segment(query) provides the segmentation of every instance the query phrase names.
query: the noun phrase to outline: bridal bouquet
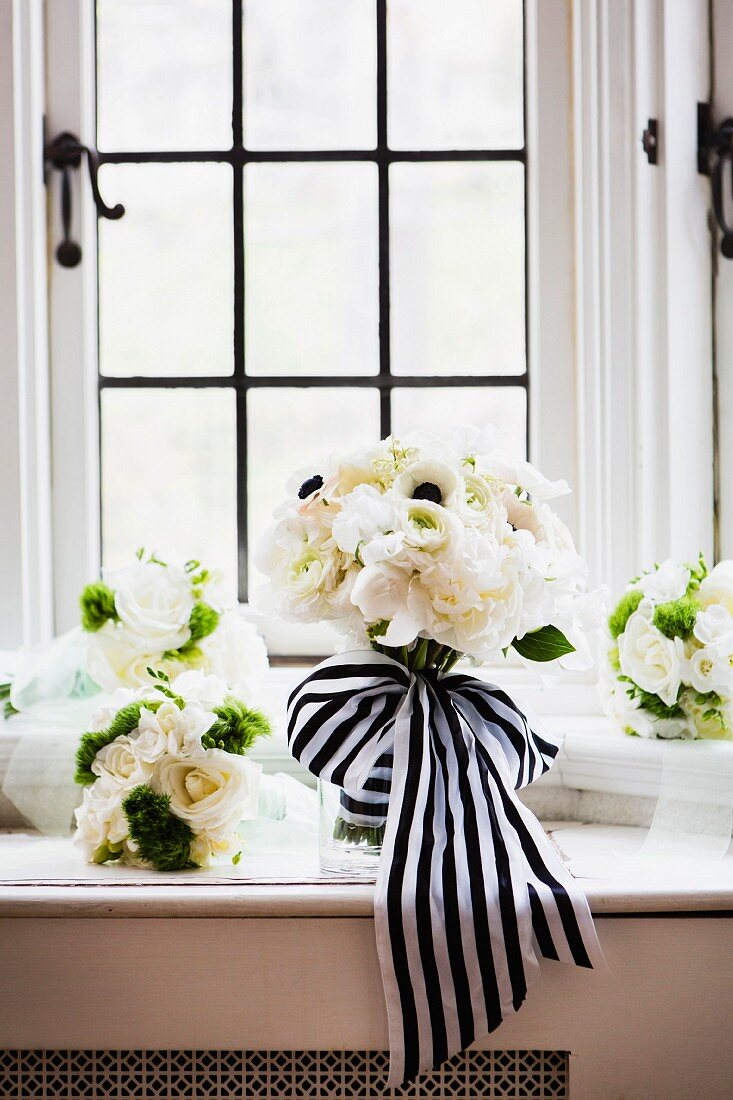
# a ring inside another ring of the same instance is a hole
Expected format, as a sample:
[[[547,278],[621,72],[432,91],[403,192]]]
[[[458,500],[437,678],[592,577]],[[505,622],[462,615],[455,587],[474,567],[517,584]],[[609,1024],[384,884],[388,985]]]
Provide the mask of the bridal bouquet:
[[[248,694],[267,668],[266,649],[254,626],[244,620],[236,609],[224,609],[213,594],[217,578],[196,560],[180,565],[164,562],[139,550],[136,562],[105,575],[105,579],[87,585],[80,596],[83,630],[88,633],[86,653],[88,674],[103,690],[112,691],[119,687],[139,687],[150,683],[149,668],[166,671],[171,677],[191,667],[221,677],[235,693]]]
[[[702,554],[696,565],[678,564],[669,559],[631,582],[609,618],[610,639],[601,687],[605,710],[627,734],[654,738],[733,738],[733,561],[722,561],[709,573]]]
[[[186,671],[172,680],[166,672],[148,669],[150,686],[135,690],[118,689],[108,704],[95,713],[91,730],[82,736],[76,759],[76,781],[85,787],[82,804],[75,812],[77,826],[75,842],[92,862],[120,861],[167,871],[206,866],[217,858],[228,857],[236,864],[240,857],[237,829],[241,821],[257,818],[260,766],[244,757],[256,739],[271,732],[267,718],[228,692],[225,682],[199,671]]]
[[[403,440],[390,438],[348,457],[332,459],[324,468],[307,468],[296,473],[287,486],[288,497],[275,513],[275,522],[258,551],[257,566],[269,579],[269,587],[260,596],[266,606],[287,618],[303,622],[328,621],[354,644],[382,649],[413,669],[432,665],[446,671],[462,654],[486,662],[512,647],[528,662],[559,660],[566,667],[586,667],[591,664],[587,630],[600,622],[602,600],[584,592],[587,571],[569,532],[546,501],[569,491],[565,481],[551,482],[527,462],[508,462],[488,434],[470,430],[442,438],[418,434]]]
[[[292,620],[331,622],[356,650],[326,659],[295,689],[287,705],[290,751],[316,776],[340,788],[335,819],[321,817],[321,867],[363,875],[362,850],[371,845],[376,872],[375,926],[390,1027],[390,1086],[411,1080],[499,1026],[505,1015],[518,1009],[539,970],[537,955],[591,967],[598,948],[587,903],[547,840],[542,828],[514,792],[548,769],[560,745],[492,684],[451,670],[462,655],[486,662],[513,648],[524,660],[583,667],[591,663],[588,630],[601,622],[601,595],[585,593],[586,570],[567,529],[546,501],[568,490],[564,482],[550,482],[528,462],[509,462],[489,435],[470,430],[443,437],[421,435],[391,439],[294,475],[256,560],[267,577],[264,605]]]

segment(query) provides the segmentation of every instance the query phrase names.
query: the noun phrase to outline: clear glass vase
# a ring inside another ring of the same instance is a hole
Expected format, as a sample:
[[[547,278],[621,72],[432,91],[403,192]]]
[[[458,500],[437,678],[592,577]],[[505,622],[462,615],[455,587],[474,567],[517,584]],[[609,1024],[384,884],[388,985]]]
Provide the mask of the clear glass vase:
[[[376,826],[363,826],[347,821],[344,812],[341,788],[323,780],[319,780],[319,853],[321,870],[325,873],[346,876],[367,881],[376,881],[384,831],[384,824]]]

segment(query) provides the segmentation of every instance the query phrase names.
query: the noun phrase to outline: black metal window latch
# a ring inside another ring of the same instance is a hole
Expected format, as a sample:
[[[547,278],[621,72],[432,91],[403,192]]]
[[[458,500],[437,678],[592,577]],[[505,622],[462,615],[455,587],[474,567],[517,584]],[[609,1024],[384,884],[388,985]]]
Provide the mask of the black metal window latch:
[[[724,175],[727,161],[731,188],[730,205],[733,209],[733,118],[727,117],[717,128],[713,126],[711,105],[707,103],[698,103],[698,132],[697,163],[698,173],[710,176],[713,208],[716,220],[721,232],[720,248],[723,256],[728,259],[733,259],[733,227],[727,222],[724,192]]]
[[[61,203],[63,238],[56,250],[56,259],[61,266],[72,268],[80,263],[82,256],[81,246],[71,239],[71,199],[70,170],[80,167],[82,156],[86,155],[92,192],[98,215],[114,221],[120,218],[125,214],[125,207],[119,203],[112,207],[107,206],[102,199],[98,185],[98,175],[99,161],[96,151],[82,144],[76,136],[69,132],[62,132],[44,146],[44,166],[61,172]]]

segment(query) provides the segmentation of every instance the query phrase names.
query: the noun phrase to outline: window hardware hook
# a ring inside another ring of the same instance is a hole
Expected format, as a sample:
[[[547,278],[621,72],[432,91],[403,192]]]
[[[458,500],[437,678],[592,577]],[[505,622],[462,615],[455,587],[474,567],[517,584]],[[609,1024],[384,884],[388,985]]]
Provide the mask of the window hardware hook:
[[[697,159],[698,173],[710,176],[713,211],[721,232],[720,249],[723,256],[728,259],[733,259],[733,227],[728,223],[726,215],[723,183],[726,161],[731,169],[731,196],[733,200],[733,118],[728,117],[716,129],[713,127],[711,105],[707,103],[698,103],[698,146]]]
[[[44,147],[44,164],[61,172],[61,203],[63,238],[56,250],[56,258],[60,265],[69,268],[77,266],[81,262],[82,254],[81,246],[70,238],[72,205],[71,200],[70,171],[79,167],[83,156],[86,155],[92,193],[98,216],[111,220],[119,220],[125,213],[124,205],[118,203],[113,207],[108,206],[102,199],[98,185],[99,158],[96,150],[82,144],[74,134],[66,131],[59,134]]]

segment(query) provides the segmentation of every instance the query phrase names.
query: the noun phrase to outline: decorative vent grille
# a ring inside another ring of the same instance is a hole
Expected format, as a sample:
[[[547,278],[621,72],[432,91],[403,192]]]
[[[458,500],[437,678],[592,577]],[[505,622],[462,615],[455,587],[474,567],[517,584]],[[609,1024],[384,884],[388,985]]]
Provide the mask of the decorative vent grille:
[[[389,1058],[386,1052],[348,1051],[344,1052],[298,1051],[0,1051],[0,1100],[233,1100],[396,1100],[400,1097],[473,1100],[568,1099],[568,1055],[560,1051],[467,1052],[406,1089],[389,1090],[385,1085]]]

